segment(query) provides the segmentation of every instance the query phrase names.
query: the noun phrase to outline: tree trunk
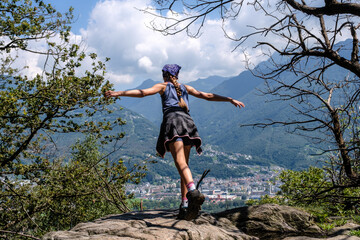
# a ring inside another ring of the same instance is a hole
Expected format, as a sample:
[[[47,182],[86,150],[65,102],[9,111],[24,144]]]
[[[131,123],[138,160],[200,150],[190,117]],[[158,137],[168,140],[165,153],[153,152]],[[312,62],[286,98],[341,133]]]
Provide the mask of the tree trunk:
[[[341,126],[338,113],[336,110],[331,112],[333,124],[333,131],[342,160],[342,164],[344,168],[346,175],[350,180],[353,184],[358,185],[360,184],[360,179],[357,173],[353,171],[351,163],[351,159],[349,155],[349,153],[344,140],[343,133],[341,129]]]

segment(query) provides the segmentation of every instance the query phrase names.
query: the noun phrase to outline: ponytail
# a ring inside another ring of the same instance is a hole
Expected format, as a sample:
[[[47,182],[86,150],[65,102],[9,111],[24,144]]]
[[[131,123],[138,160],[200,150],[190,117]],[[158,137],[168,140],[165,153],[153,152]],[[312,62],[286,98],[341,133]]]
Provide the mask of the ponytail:
[[[163,77],[164,77],[173,84],[176,90],[177,95],[179,100],[178,105],[182,108],[186,110],[186,112],[190,112],[189,111],[188,107],[182,96],[182,94],[181,90],[180,85],[177,80],[177,77],[175,76],[173,76],[167,72],[163,72]]]

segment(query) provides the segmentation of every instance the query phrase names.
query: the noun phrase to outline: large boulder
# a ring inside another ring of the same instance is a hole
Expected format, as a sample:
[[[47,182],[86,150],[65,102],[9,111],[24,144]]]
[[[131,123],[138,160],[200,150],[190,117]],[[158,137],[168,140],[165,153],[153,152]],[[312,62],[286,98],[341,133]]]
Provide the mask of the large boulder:
[[[313,221],[311,215],[304,211],[288,206],[281,206],[274,204],[266,204],[262,205],[237,208],[215,214],[218,219],[224,218],[229,220],[241,230],[247,234],[263,238],[269,238],[280,239],[287,236],[315,236],[320,237],[324,235],[324,233]]]

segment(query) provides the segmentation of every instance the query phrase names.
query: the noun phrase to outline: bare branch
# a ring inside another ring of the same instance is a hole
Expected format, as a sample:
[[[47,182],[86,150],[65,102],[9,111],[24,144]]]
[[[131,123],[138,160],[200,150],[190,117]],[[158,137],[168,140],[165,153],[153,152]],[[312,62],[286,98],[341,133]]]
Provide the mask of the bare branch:
[[[350,27],[351,31],[351,34],[353,38],[353,49],[351,55],[351,62],[358,63],[359,63],[359,41],[357,37],[356,30],[357,29],[359,28],[360,24],[359,24],[356,28],[352,22]]]
[[[341,2],[341,3],[335,0],[328,1],[324,1],[326,2],[324,7],[311,7],[303,3],[301,4],[299,3],[295,0],[283,0],[295,9],[310,15],[328,15],[347,14],[351,14],[356,16],[360,16],[360,4],[354,3],[347,3]]]
[[[162,26],[158,26],[155,21],[150,22],[150,25],[153,30],[160,32],[165,35],[174,35],[184,31],[188,34],[188,36],[196,38],[201,36],[201,31],[208,16],[216,10],[219,10],[223,19],[232,18],[236,18],[240,11],[243,1],[241,1],[238,3],[233,0],[217,0],[213,1],[202,1],[195,4],[190,1],[183,1],[182,3],[185,8],[192,12],[191,14],[186,13],[186,11],[182,12],[181,14],[177,13],[172,9],[176,1],[171,1],[168,6],[163,6],[160,2],[161,8],[156,8],[138,9],[143,12],[164,20],[166,25]],[[163,11],[168,11],[172,13],[172,17],[167,17],[161,14]],[[190,28],[192,25],[199,24],[194,32]]]

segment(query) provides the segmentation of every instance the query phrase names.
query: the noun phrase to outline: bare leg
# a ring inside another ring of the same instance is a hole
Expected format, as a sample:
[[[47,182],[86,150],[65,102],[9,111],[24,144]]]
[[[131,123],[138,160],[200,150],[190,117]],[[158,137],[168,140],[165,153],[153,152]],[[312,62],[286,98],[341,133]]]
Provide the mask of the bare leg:
[[[186,184],[182,177],[181,180],[181,194],[182,198],[185,198],[188,191],[186,185]],[[189,158],[191,147],[191,145],[185,145],[184,148],[185,152],[185,156],[187,165],[189,165]]]
[[[190,150],[191,150],[191,146],[189,145],[184,145],[182,141],[174,141],[176,142],[171,142],[169,145],[170,150],[174,160],[176,166],[178,170],[179,174],[181,178],[181,193],[182,197],[186,197],[187,190],[186,185],[193,181],[192,175],[190,170],[188,166]]]
[[[184,143],[181,141],[176,141],[171,143],[170,143],[169,147],[175,162],[177,168],[181,178],[181,189],[182,197],[185,197],[187,195],[189,203],[188,207],[186,211],[182,211],[181,205],[179,212],[179,218],[182,219],[189,220],[193,219],[197,217],[203,203],[206,197],[197,190],[192,191],[187,194],[187,189],[186,185],[193,181],[192,175],[188,165],[191,146],[184,146]]]

